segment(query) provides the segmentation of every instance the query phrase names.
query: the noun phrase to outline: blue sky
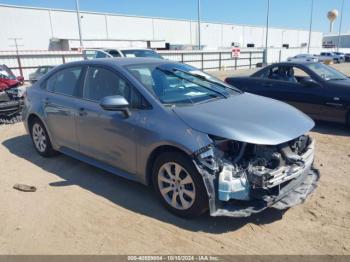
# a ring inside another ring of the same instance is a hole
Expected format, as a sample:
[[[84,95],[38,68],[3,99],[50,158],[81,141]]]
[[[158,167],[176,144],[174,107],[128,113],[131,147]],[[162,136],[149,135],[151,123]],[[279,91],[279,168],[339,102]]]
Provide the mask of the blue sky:
[[[196,19],[197,15],[197,0],[98,0],[80,0],[80,9],[87,11],[118,13],[136,15],[190,19]],[[201,0],[202,4],[202,20],[207,21],[232,22],[232,23],[256,25],[264,25],[266,20],[266,4],[267,0]],[[271,26],[293,28],[308,29],[310,14],[311,0],[271,0],[270,22]],[[335,8],[340,11],[342,0],[314,0],[314,17],[313,30],[327,32],[329,27],[329,23],[326,17],[327,11]],[[75,0],[0,0],[0,3],[5,4],[67,9],[75,9]],[[342,32],[350,32],[350,13],[350,1],[345,0]],[[340,18],[336,20],[335,27],[336,32],[338,30]]]

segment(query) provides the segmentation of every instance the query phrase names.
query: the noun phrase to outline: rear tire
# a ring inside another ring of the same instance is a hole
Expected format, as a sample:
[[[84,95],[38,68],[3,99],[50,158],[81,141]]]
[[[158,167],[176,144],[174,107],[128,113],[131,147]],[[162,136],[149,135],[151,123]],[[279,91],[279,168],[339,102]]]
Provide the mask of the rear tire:
[[[155,160],[152,176],[153,184],[156,192],[164,206],[172,213],[181,217],[192,218],[199,216],[205,212],[208,208],[208,195],[201,176],[192,162],[189,157],[184,154],[176,152],[169,152],[163,153]]]
[[[46,129],[43,124],[40,120],[36,118],[31,122],[30,127],[30,133],[34,147],[39,154],[44,157],[50,157],[55,155],[58,153],[52,147],[52,145]]]

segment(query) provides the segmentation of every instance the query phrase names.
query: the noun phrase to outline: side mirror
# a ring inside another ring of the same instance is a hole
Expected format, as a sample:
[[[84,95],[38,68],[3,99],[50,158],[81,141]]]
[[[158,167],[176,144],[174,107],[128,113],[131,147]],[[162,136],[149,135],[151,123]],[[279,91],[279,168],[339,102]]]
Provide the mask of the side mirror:
[[[306,78],[302,78],[300,82],[304,87],[318,87],[319,85],[315,80],[309,77],[304,77]]]
[[[127,100],[122,96],[117,95],[115,96],[108,96],[101,99],[100,105],[104,110],[109,111],[119,111],[124,113],[125,117],[129,117],[131,114],[129,108],[129,104]]]

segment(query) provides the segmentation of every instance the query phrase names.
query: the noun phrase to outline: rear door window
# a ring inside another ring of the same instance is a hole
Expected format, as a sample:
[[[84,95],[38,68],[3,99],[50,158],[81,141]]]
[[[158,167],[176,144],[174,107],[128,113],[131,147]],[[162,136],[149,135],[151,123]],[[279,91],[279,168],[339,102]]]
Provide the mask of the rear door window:
[[[63,69],[56,73],[48,79],[46,85],[46,89],[51,92],[52,92],[69,96],[76,96],[77,94],[77,90],[82,71],[82,67],[70,67],[72,68]]]

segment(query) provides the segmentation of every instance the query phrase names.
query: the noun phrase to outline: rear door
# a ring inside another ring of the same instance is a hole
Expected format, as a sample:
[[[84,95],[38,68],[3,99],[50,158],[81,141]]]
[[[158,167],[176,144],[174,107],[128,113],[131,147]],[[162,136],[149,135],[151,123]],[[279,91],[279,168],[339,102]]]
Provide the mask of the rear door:
[[[77,97],[79,88],[82,82],[83,67],[79,66],[75,66],[60,70],[51,76],[45,83],[47,92],[45,94],[42,101],[46,119],[47,126],[55,143],[60,147],[71,148],[69,149],[78,150],[78,140],[76,134],[76,124],[78,109],[79,98]]]

